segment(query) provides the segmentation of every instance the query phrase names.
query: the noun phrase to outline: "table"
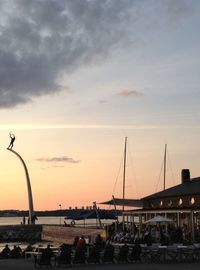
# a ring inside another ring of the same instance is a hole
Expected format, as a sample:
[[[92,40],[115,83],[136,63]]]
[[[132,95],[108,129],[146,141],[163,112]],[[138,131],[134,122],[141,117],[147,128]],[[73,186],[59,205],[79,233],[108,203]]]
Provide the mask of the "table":
[[[30,255],[30,257],[37,257],[41,256],[42,252],[36,251],[26,251],[25,253],[25,257],[27,260],[29,256],[27,255]]]

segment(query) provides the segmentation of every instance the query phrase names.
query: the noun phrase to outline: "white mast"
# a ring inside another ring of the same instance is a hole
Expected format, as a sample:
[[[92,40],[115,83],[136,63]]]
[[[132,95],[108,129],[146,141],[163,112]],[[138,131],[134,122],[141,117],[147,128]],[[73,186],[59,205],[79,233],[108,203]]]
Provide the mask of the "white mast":
[[[125,206],[125,188],[126,172],[126,151],[127,141],[127,137],[125,137],[125,141],[124,152],[124,163],[123,178],[123,195],[122,197],[123,199],[122,212],[124,212]],[[123,216],[123,229],[124,227],[124,214]]]
[[[166,186],[166,156],[167,148],[167,144],[165,144],[164,160],[164,173],[163,186],[163,190],[165,190]]]

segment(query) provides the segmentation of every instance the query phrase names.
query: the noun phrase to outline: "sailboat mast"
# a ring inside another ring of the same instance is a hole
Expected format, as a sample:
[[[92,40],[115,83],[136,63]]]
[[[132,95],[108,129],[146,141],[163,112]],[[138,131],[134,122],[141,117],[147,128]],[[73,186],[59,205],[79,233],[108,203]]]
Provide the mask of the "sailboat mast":
[[[122,211],[124,211],[125,201],[125,187],[126,173],[126,153],[127,141],[127,137],[125,137],[124,153],[124,163],[123,178],[123,200]]]
[[[163,181],[164,187],[163,185],[163,190],[165,190],[166,186],[166,156],[167,148],[167,144],[165,144],[164,160],[164,177]]]

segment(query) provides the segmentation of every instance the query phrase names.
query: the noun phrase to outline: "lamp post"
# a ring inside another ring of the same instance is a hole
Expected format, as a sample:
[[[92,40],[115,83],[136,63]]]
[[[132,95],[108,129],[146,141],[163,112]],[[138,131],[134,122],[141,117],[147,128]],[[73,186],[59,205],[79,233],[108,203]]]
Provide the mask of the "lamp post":
[[[61,209],[61,204],[59,204],[60,210],[60,227],[61,225],[61,213],[62,207]]]

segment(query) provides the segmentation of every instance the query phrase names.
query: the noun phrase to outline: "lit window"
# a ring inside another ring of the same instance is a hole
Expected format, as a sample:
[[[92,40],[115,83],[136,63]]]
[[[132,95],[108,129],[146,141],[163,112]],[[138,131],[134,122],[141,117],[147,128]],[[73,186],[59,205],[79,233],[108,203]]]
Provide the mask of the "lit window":
[[[181,197],[178,202],[179,205],[182,205],[183,201]]]
[[[191,205],[194,205],[195,203],[195,198],[193,196],[190,201]]]
[[[160,204],[161,208],[163,205],[163,201],[161,199]]]

